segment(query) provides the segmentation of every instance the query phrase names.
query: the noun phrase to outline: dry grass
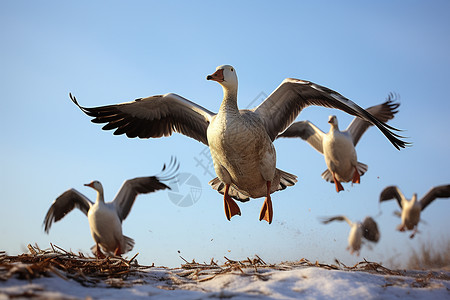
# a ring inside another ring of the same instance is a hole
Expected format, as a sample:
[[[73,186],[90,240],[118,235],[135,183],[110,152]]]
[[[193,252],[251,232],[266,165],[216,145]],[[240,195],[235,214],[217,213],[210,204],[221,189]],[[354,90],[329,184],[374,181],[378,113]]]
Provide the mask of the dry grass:
[[[174,289],[179,288],[186,284],[196,284],[226,274],[230,274],[238,276],[251,276],[259,280],[266,280],[270,277],[273,270],[284,271],[307,267],[314,267],[332,270],[368,272],[395,278],[402,276],[413,278],[414,282],[422,286],[428,285],[431,279],[436,278],[450,280],[449,276],[440,272],[412,272],[392,270],[387,268],[376,262],[363,261],[351,266],[347,266],[336,259],[334,264],[325,264],[317,262],[311,262],[304,258],[294,262],[285,262],[277,264],[268,264],[256,254],[254,259],[249,258],[238,261],[225,258],[226,262],[222,265],[217,264],[213,259],[208,263],[189,262],[181,257],[185,263],[179,268],[170,269],[165,267],[145,266],[139,265],[135,259],[138,253],[128,260],[121,257],[108,257],[104,259],[98,259],[94,257],[89,257],[81,253],[69,252],[52,244],[50,249],[41,250],[38,246],[27,245],[30,253],[14,256],[9,256],[4,252],[0,251],[0,280],[5,281],[11,278],[30,280],[41,277],[58,276],[65,280],[72,279],[84,286],[95,286],[100,285],[118,288],[131,286],[135,284],[145,284],[148,280],[155,281],[160,289]]]
[[[426,243],[422,242],[418,251],[412,249],[411,254],[407,261],[406,265],[408,269],[419,270],[427,270],[434,269],[445,270],[450,271],[450,239],[445,241],[441,241],[439,246],[430,242]]]

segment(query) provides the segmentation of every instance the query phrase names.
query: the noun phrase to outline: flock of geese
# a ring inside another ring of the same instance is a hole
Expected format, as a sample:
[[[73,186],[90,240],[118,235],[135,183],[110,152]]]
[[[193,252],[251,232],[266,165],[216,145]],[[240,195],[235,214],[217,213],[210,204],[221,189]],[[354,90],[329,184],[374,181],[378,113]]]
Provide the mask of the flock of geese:
[[[391,94],[383,104],[364,109],[335,91],[309,81],[287,78],[258,106],[252,109],[239,109],[237,103],[238,80],[234,66],[223,65],[205,79],[218,82],[223,87],[223,99],[217,114],[187,99],[172,93],[136,99],[130,102],[91,108],[81,106],[73,95],[69,94],[72,101],[96,123],[105,123],[103,130],[114,130],[115,135],[125,134],[130,138],[157,138],[177,132],[192,138],[209,147],[217,177],[208,183],[223,196],[225,215],[228,220],[242,213],[236,201],[244,202],[252,198],[266,197],[259,215],[259,220],[266,220],[269,224],[273,221],[272,193],[294,185],[298,177],[276,167],[276,151],[273,143],[275,139],[285,137],[299,137],[306,141],[315,149],[324,155],[327,169],[322,175],[325,180],[334,183],[337,192],[343,190],[341,182],[360,183],[360,178],[367,170],[367,165],[357,161],[355,147],[363,134],[370,126],[376,126],[398,150],[409,145],[395,131],[399,130],[385,123],[393,118],[399,105]],[[98,195],[95,204],[73,188],[64,192],[52,204],[44,220],[44,229],[48,233],[53,222],[58,221],[76,207],[87,215],[94,243],[93,252],[99,257],[109,254],[120,255],[132,249],[134,241],[122,234],[121,222],[127,217],[138,194],[149,193],[170,188],[164,183],[175,178],[178,168],[176,160],[172,159],[159,176],[141,177],[125,181],[113,201],[105,202],[101,182],[95,181],[85,185],[97,190]],[[396,198],[402,209],[402,224],[398,230],[416,230],[421,211],[436,198],[450,197],[450,185],[433,188],[419,203],[416,195],[408,202],[397,187],[388,187],[381,193],[380,202]],[[325,133],[308,121],[293,123],[303,108],[313,105],[339,109],[356,117],[345,131],[340,131],[336,116],[329,116],[330,131]],[[345,215],[323,219],[324,223],[335,221],[346,221],[351,227],[349,238],[349,251],[359,253],[363,238],[376,243],[380,235],[375,221],[369,217],[362,222],[351,222]]]

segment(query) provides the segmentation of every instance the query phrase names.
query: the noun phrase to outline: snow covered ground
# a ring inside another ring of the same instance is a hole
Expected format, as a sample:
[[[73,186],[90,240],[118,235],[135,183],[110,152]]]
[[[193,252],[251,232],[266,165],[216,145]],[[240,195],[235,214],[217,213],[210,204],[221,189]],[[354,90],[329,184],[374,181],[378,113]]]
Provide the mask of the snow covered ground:
[[[53,274],[48,277],[41,277],[30,280],[18,279],[16,275],[0,282],[0,300],[23,298],[56,299],[143,299],[149,297],[155,299],[212,299],[216,298],[239,299],[401,299],[409,298],[416,299],[450,299],[450,272],[419,272],[407,271],[395,272],[336,270],[313,266],[299,266],[293,265],[278,265],[274,268],[244,267],[223,273],[215,271],[211,273],[202,269],[192,270],[182,268],[170,269],[159,267],[150,267],[128,277],[124,280],[119,278],[94,281],[82,281]]]

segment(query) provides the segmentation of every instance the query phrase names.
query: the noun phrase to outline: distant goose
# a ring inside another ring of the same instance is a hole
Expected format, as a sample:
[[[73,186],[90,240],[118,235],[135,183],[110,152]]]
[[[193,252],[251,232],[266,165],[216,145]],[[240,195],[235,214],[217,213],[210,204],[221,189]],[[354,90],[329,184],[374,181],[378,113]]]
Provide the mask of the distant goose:
[[[347,250],[349,250],[351,254],[356,253],[359,257],[359,252],[361,248],[362,242],[363,237],[368,240],[372,242],[378,242],[380,235],[377,224],[371,217],[366,217],[363,222],[351,222],[347,217],[343,215],[327,218],[322,219],[322,223],[327,224],[333,221],[346,221],[350,225],[351,229],[349,233],[348,240],[348,245]]]
[[[158,176],[144,177],[139,177],[125,181],[112,202],[105,202],[104,199],[103,187],[99,181],[94,181],[84,186],[89,186],[97,191],[97,201],[94,203],[75,189],[69,189],[58,197],[53,203],[47,213],[43,223],[45,232],[48,233],[51,227],[52,223],[58,221],[75,208],[80,209],[83,213],[87,215],[92,236],[96,244],[93,248],[93,252],[99,257],[105,257],[101,249],[109,254],[120,255],[132,250],[134,244],[134,240],[122,234],[122,222],[127,217],[138,194],[144,194],[169,188],[163,181],[167,181],[173,179],[178,168],[176,161],[172,159],[166,171],[166,164],[162,170],[162,174]]]
[[[417,229],[421,213],[429,204],[437,198],[450,198],[450,185],[442,185],[431,188],[419,201],[415,192],[410,200],[408,200],[397,186],[388,186],[380,193],[380,202],[389,200],[396,199],[401,209],[401,217],[402,223],[397,226],[397,230],[401,231],[410,230],[414,230],[410,237],[413,238],[417,232]]]
[[[213,80],[222,85],[224,97],[217,114],[176,94],[159,95],[119,104],[88,108],[80,106],[75,98],[70,93],[70,98],[83,112],[92,117],[94,123],[108,123],[102,128],[108,130],[115,129],[114,135],[126,134],[130,138],[138,137],[143,138],[169,136],[175,131],[195,139],[209,146],[217,177],[210,181],[210,185],[224,196],[225,215],[229,221],[232,216],[242,214],[234,199],[247,202],[250,198],[266,197],[258,219],[272,222],[273,214],[272,203],[270,194],[296,184],[296,176],[276,168],[276,152],[272,141],[293,122],[303,108],[314,105],[337,108],[368,121],[378,127],[398,150],[409,144],[399,139],[400,136],[390,131],[395,129],[380,121],[369,113],[335,91],[308,81],[289,78],[284,80],[278,88],[259,106],[250,110],[239,110],[237,103],[238,81],[235,69],[229,65],[223,65],[216,68],[215,73],[207,76],[207,80]]]
[[[329,116],[330,131],[326,134],[309,121],[302,121],[294,123],[284,132],[277,137],[299,137],[306,141],[315,149],[324,155],[325,161],[328,168],[322,173],[322,177],[327,181],[335,184],[337,192],[344,190],[340,182],[345,182],[360,183],[360,178],[368,169],[367,165],[357,161],[357,156],[355,147],[363,134],[372,124],[358,117],[353,120],[345,131],[339,131],[337,116]],[[398,103],[393,103],[393,94],[390,94],[386,102],[379,105],[367,108],[366,111],[370,113],[375,117],[382,122],[386,122],[394,117],[394,114],[397,113]]]

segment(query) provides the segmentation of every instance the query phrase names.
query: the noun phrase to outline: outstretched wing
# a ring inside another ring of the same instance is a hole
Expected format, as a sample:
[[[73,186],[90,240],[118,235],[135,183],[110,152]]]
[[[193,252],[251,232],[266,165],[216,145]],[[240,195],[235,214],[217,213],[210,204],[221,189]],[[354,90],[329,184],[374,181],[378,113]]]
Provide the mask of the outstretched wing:
[[[325,218],[322,218],[321,221],[323,224],[327,224],[333,221],[345,221],[351,226],[352,226],[352,222],[345,216],[344,215],[341,215],[337,216]]]
[[[260,115],[265,124],[266,129],[272,141],[289,126],[296,118],[303,108],[314,105],[340,109],[350,114],[361,118],[377,126],[397,149],[406,147],[408,143],[399,139],[402,137],[391,131],[396,129],[382,122],[353,102],[336,92],[330,89],[311,82],[297,79],[288,78],[284,80],[278,88],[270,94],[266,100],[253,110]]]
[[[388,186],[381,192],[380,197],[380,202],[389,200],[396,199],[400,207],[402,208],[402,201],[406,201],[406,199],[400,189],[396,186]]]
[[[161,175],[156,176],[144,177],[140,177],[128,180],[124,182],[115,198],[114,197],[113,203],[120,219],[122,222],[127,217],[133,205],[138,194],[144,194],[154,192],[158,190],[170,189],[171,188],[162,182],[165,181],[169,181],[175,178],[179,166],[176,161],[176,159],[172,159],[167,168],[165,164],[164,164]]]
[[[62,194],[53,202],[46,215],[43,223],[45,232],[48,233],[51,227],[52,223],[58,221],[75,208],[79,209],[87,216],[88,211],[93,204],[89,199],[75,189],[69,189]]]
[[[420,201],[421,205],[421,209],[423,210],[433,201],[437,198],[449,198],[450,196],[450,185],[440,185],[442,186],[438,186],[434,187],[424,195]]]
[[[400,104],[394,102],[397,98],[396,94],[390,93],[387,98],[386,102],[378,105],[367,108],[366,111],[371,114],[381,122],[386,122],[394,118],[394,115],[398,112],[397,108],[398,108]],[[351,135],[354,145],[356,146],[361,137],[369,127],[374,124],[360,118],[356,117],[349,125],[346,130]]]
[[[323,154],[323,139],[326,134],[320,129],[310,122],[306,120],[306,121],[295,122],[281,134],[276,138],[285,137],[299,137],[306,141],[315,149],[319,152]]]
[[[89,116],[93,117],[92,122],[97,123],[108,123],[101,129],[108,130],[115,129],[114,134],[117,135],[125,134],[130,138],[138,137],[141,138],[156,138],[164,136],[169,136],[175,131],[195,139],[207,145],[208,145],[206,132],[212,117],[216,114],[178,95],[170,93],[171,94],[160,95],[136,99],[135,101],[98,107],[89,108],[80,106],[75,97],[69,94],[72,101],[85,113]]]

